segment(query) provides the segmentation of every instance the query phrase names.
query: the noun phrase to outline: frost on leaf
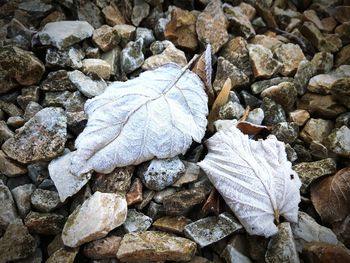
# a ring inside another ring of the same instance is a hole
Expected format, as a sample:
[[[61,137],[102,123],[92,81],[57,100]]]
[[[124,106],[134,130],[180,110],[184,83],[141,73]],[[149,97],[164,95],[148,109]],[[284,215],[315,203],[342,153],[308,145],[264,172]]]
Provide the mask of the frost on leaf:
[[[206,173],[211,181],[248,232],[250,234],[268,237],[277,233],[278,229],[275,223],[277,222],[280,215],[290,222],[297,222],[298,216],[298,204],[300,201],[300,195],[299,190],[301,183],[299,178],[295,171],[291,170],[291,163],[287,160],[284,143],[280,142],[273,135],[264,140],[256,140],[249,139],[248,135],[244,135],[236,126],[236,121],[220,121],[217,126],[217,131],[211,138],[206,141],[208,152],[204,160],[198,164]]]
[[[102,173],[109,173],[116,167],[135,165],[154,158],[169,158],[186,152],[193,140],[199,143],[204,135],[207,122],[206,117],[208,113],[207,102],[208,98],[205,92],[203,83],[197,75],[188,70],[182,70],[178,65],[168,64],[154,70],[141,73],[139,77],[123,82],[116,82],[108,87],[104,93],[86,102],[85,111],[88,116],[88,122],[86,128],[78,137],[75,143],[77,150],[72,160],[71,171],[75,174],[81,174],[93,170]]]

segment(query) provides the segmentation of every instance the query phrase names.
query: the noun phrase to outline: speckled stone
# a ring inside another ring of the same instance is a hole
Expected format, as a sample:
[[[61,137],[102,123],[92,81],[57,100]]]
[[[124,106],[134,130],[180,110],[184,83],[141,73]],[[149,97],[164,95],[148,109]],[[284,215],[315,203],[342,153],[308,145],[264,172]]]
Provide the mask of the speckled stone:
[[[241,34],[244,38],[248,39],[254,36],[255,36],[255,31],[248,17],[243,13],[241,8],[238,6],[232,7],[231,5],[225,4],[223,6],[223,10],[228,20],[230,25],[233,29],[233,30],[237,31],[240,36]]]
[[[29,231],[32,233],[43,235],[56,235],[61,233],[66,219],[64,216],[56,213],[40,213],[32,211],[28,213],[28,214],[24,220],[24,224],[28,227]]]
[[[93,241],[85,245],[83,250],[83,254],[87,257],[91,259],[100,259],[115,258],[121,242],[122,238],[118,236],[109,236],[104,238]]]
[[[135,232],[146,231],[152,224],[153,220],[149,217],[140,212],[139,212],[135,209],[129,209],[127,215],[127,217],[123,225],[124,230],[128,233]]]
[[[31,196],[31,203],[33,207],[34,208],[38,211],[43,212],[50,212],[56,209],[62,205],[58,193],[55,191],[46,190],[37,188]]]
[[[241,224],[229,213],[223,213],[216,217],[208,217],[200,219],[192,223],[187,225],[184,230],[185,236],[195,241],[200,247],[204,247],[214,243],[233,233],[234,232],[243,228]]]
[[[171,217],[165,216],[167,217],[162,217],[158,219],[154,222],[152,226],[162,231],[169,232],[177,234],[183,234],[183,231],[186,225],[187,225],[193,222],[189,219],[183,216]]]
[[[94,30],[92,37],[92,40],[94,44],[98,47],[104,52],[106,52],[112,49],[119,43],[120,39],[120,38],[116,29],[107,25],[104,25],[99,28]]]
[[[22,224],[22,222],[19,216],[18,217],[16,206],[9,188],[5,185],[4,185],[2,180],[0,180],[0,230],[5,230],[8,225],[11,224]]]
[[[16,203],[17,208],[19,215],[23,218],[28,214],[31,209],[31,204],[30,199],[31,201],[31,196],[35,189],[35,186],[32,184],[26,184],[17,187],[11,190],[14,199]]]
[[[271,132],[271,134],[274,134],[278,140],[282,141],[285,143],[293,143],[297,138],[299,134],[299,127],[296,123],[290,122],[281,122],[274,126]]]
[[[48,48],[46,54],[45,59],[46,63],[46,67],[53,68],[65,68],[80,69],[82,66],[82,61],[84,57],[84,52],[78,47],[74,46],[64,50],[59,50],[55,48]]]
[[[262,108],[264,112],[265,116],[263,123],[263,124],[268,125],[272,125],[277,124],[281,122],[285,122],[286,120],[286,116],[282,106],[271,99],[267,97],[266,97],[264,98],[263,99]]]
[[[349,158],[350,156],[350,129],[346,126],[345,125],[341,127],[336,129],[330,134],[329,134],[327,138],[325,138],[324,143],[328,150],[337,154],[344,157]]]
[[[261,93],[261,97],[268,97],[275,101],[276,103],[280,104],[283,108],[287,110],[292,108],[297,98],[297,91],[293,83],[289,82],[282,82],[275,86],[272,86],[266,89]]]
[[[296,72],[294,76],[294,80],[293,82],[299,96],[305,94],[307,86],[309,81],[315,74],[315,70],[312,64],[312,63],[307,60],[304,60],[300,62]]]
[[[310,144],[313,140],[314,141],[322,142],[324,138],[328,136],[331,132],[334,126],[331,120],[317,119],[312,118],[308,120],[308,121],[305,125],[300,134],[300,138],[306,142]]]
[[[278,47],[274,50],[274,54],[278,60],[282,63],[282,67],[280,71],[283,76],[293,76],[297,70],[300,63],[302,61],[306,59],[299,45],[290,43],[286,44],[283,44]]]
[[[121,53],[121,65],[123,72],[128,73],[130,73],[139,68],[144,62],[144,55],[142,51],[143,44],[143,40],[142,39],[138,39],[138,40],[134,42],[132,41],[128,43]]]
[[[309,112],[305,110],[302,110],[298,109],[289,113],[289,121],[295,122],[298,126],[302,126],[309,120],[310,116]]]
[[[270,87],[273,86],[277,85],[283,82],[293,82],[293,78],[285,77],[277,77],[275,78],[268,79],[266,80],[262,80],[254,82],[251,86],[251,91],[252,89],[253,94],[258,94]]]

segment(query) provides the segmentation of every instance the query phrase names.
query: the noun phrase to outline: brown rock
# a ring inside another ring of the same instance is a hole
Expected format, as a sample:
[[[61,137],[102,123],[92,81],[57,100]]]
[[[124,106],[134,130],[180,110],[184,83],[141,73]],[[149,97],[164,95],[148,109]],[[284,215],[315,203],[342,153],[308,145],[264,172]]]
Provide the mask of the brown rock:
[[[341,48],[341,50],[337,53],[335,61],[335,66],[338,67],[342,65],[349,65],[350,63],[350,44]],[[350,36],[350,33],[349,34]]]
[[[324,30],[324,29],[323,25],[321,21],[317,15],[316,11],[312,9],[308,10],[305,10],[303,13],[303,19],[307,21],[309,21],[315,24],[319,30]]]
[[[331,16],[329,17],[327,17],[321,20],[322,25],[324,30],[325,31],[331,33],[329,32],[333,32],[333,31],[337,25],[337,21]]]
[[[273,56],[272,52],[268,49],[260,45],[250,44],[248,47],[250,61],[253,72],[255,78],[269,78],[276,73],[282,67],[281,63],[274,59]]]
[[[112,4],[107,6],[102,9],[102,12],[105,18],[106,23],[111,26],[126,24],[126,22],[123,16],[120,11],[116,5]]]
[[[332,262],[343,263],[350,262],[350,253],[348,249],[347,248],[335,245],[328,244],[320,242],[309,242],[304,248],[302,253],[302,257],[306,263],[327,263]]]
[[[85,245],[84,248],[83,252],[85,256],[91,259],[100,259],[111,258],[115,258],[118,250],[119,249],[122,238],[118,236],[110,236],[97,240],[93,241]]]
[[[61,233],[66,219],[65,217],[59,214],[51,213],[40,213],[31,211],[26,217],[24,220],[25,225],[27,226],[29,231],[32,233],[44,235],[56,235]]]
[[[176,216],[178,217],[163,217],[158,219],[151,225],[157,229],[167,232],[175,233],[176,234],[182,234],[184,229],[186,225],[192,222],[191,220],[185,217],[181,216]]]
[[[112,49],[118,44],[120,39],[117,30],[113,27],[111,27],[107,25],[104,25],[99,28],[95,30],[94,30],[92,38],[93,43],[97,46],[103,51],[106,52]]]
[[[140,179],[139,178],[135,178],[130,188],[130,189],[126,195],[126,197],[127,205],[129,206],[142,201],[142,183]]]
[[[47,259],[46,263],[73,263],[77,254],[79,250],[78,248],[61,248],[56,251]]]
[[[256,14],[256,9],[251,5],[244,2],[242,2],[239,4],[239,8],[240,8],[242,13],[247,16],[250,21],[252,21],[254,18]]]
[[[177,47],[191,51],[195,51],[198,45],[196,29],[196,22],[197,18],[195,14],[192,12],[175,7],[171,10],[171,18],[165,27],[164,35],[167,40],[169,40]]]
[[[297,98],[297,91],[293,83],[289,82],[282,82],[276,86],[272,86],[266,89],[261,93],[261,97],[268,97],[272,99],[277,103],[281,105],[284,109],[290,109],[294,104]]]
[[[197,247],[196,243],[185,238],[175,237],[163,232],[153,231],[146,231],[144,232],[130,233],[125,235],[122,240],[120,247],[117,253],[117,258],[123,262],[146,261],[189,261],[194,256]]]
[[[5,121],[1,120],[0,121],[0,143],[2,143],[10,138],[14,136],[14,135],[13,131],[9,129]]]
[[[335,28],[335,33],[339,36],[342,41],[343,44],[345,45],[350,43],[350,21],[343,23]]]
[[[291,122],[295,122],[298,126],[302,126],[309,120],[310,116],[309,112],[305,110],[298,109],[289,113],[289,121]]]
[[[202,13],[198,16],[196,24],[196,29],[199,41],[201,41],[203,45],[211,44],[213,53],[217,53],[218,50],[227,42],[229,37],[227,32],[228,22],[226,17],[223,12],[222,8],[222,4],[220,0],[212,0],[206,7]]]
[[[322,140],[330,134],[334,126],[331,120],[318,119],[310,118],[302,130],[299,135],[301,139],[308,143],[310,143],[313,141],[322,142]]]
[[[345,107],[337,103],[331,95],[321,95],[310,93],[306,93],[305,95],[301,97],[300,101],[297,102],[297,108],[307,110],[312,116],[324,118],[334,118],[338,116],[340,114],[346,111]]]
[[[0,172],[9,177],[13,177],[21,175],[26,173],[27,171],[26,167],[23,166],[14,161],[6,156],[3,151],[0,150]]]
[[[82,69],[83,73],[88,74],[96,75],[101,78],[104,79],[108,80],[110,78],[111,72],[111,67],[109,63],[104,60],[100,59],[84,59]]]
[[[341,23],[348,22],[350,17],[350,6],[345,6],[345,5],[343,6],[339,6],[335,7],[333,11],[333,15],[336,20]]]
[[[331,88],[331,87],[335,82],[341,78],[342,77],[335,75],[337,74],[333,74],[329,73],[331,74],[320,74],[315,76],[311,78],[308,84],[307,89],[311,92],[317,93],[320,94],[330,94]]]
[[[223,10],[229,22],[231,28],[236,32],[237,32],[245,38],[247,39],[252,37],[255,36],[255,31],[248,17],[243,13],[241,8],[239,6],[233,7],[231,5],[225,4],[223,6]]]
[[[328,137],[324,139],[324,143],[328,150],[332,151],[334,153],[344,157],[349,158],[350,156],[350,129],[346,126],[344,125],[339,128],[336,128]]]
[[[331,95],[348,108],[350,108],[350,77],[346,78],[343,78],[336,81],[335,81],[331,87]]]
[[[250,42],[252,44],[258,44],[264,46],[264,47],[269,49],[272,51],[274,50],[283,44],[279,39],[274,36],[264,35],[260,35],[260,34],[253,37]]]
[[[275,49],[274,53],[278,60],[283,64],[281,70],[281,74],[284,76],[289,76],[294,75],[297,70],[300,63],[302,61],[306,59],[299,45],[288,43],[289,44],[284,44]]]

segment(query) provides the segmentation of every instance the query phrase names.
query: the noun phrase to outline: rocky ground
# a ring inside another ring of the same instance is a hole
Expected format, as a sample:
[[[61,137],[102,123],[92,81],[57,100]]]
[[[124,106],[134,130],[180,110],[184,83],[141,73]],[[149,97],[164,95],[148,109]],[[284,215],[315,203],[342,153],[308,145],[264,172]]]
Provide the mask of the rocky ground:
[[[0,262],[110,262],[189,261],[193,263],[224,262],[350,262],[350,178],[350,0],[280,0],[252,1],[226,0],[92,0],[29,0],[4,0],[0,5]],[[186,155],[164,160],[155,160],[138,165],[118,168],[109,174],[89,173],[77,180],[68,170],[75,139],[85,127],[87,120],[84,110],[86,100],[101,94],[112,81],[124,81],[138,76],[140,72],[156,68],[170,62],[185,66],[194,54],[200,54],[208,43],[212,46],[213,92],[209,98],[209,109],[227,79],[231,80],[230,98],[219,110],[219,119],[244,119],[250,123],[267,126],[264,136],[272,134],[285,143],[287,155],[302,182],[299,223],[281,222],[278,234],[270,238],[249,235],[196,163],[205,157],[205,145],[194,144]]]

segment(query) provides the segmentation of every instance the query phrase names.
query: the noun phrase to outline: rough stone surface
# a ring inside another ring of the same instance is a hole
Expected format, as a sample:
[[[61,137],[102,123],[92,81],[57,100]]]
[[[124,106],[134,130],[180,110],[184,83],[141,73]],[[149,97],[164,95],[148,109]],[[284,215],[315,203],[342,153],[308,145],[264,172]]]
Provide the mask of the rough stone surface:
[[[85,256],[91,259],[98,259],[115,258],[120,245],[122,238],[118,236],[109,236],[104,238],[93,241],[85,245],[84,248],[83,252]]]
[[[36,246],[36,242],[33,236],[29,234],[27,227],[22,225],[10,224],[7,228],[5,234],[0,240],[0,253],[1,257],[0,262],[13,262],[14,260],[18,260],[23,259],[29,256],[35,252]]]
[[[36,161],[52,159],[62,153],[66,139],[67,134],[66,127],[66,117],[65,117],[62,109],[56,108],[45,108],[33,116],[23,127],[19,129],[15,136],[6,141],[2,146],[2,150],[11,158],[23,163],[28,163]],[[40,137],[40,141],[36,139]]]
[[[329,150],[341,156],[349,158],[350,156],[350,131],[349,127],[345,126],[335,129],[331,134],[330,133],[326,139],[325,137],[324,143],[328,150]]]
[[[248,17],[243,13],[241,8],[239,6],[233,7],[231,5],[225,4],[223,6],[223,10],[229,22],[230,26],[231,27],[241,35],[247,39],[251,38],[251,37],[255,36],[255,31]]]
[[[297,109],[289,113],[289,121],[296,123],[298,126],[302,126],[310,119],[310,115],[308,111],[304,110]]]
[[[59,50],[56,48],[51,48],[47,49],[46,58],[45,56],[46,66],[49,67],[57,69],[55,68],[65,68],[80,69],[82,66],[82,60],[84,57],[84,52],[78,47],[74,46],[64,50]]]
[[[120,195],[108,193],[96,192],[70,215],[64,227],[62,234],[62,239],[65,245],[69,247],[76,247],[80,245],[103,237],[107,235],[109,231],[123,224],[127,215],[127,204],[125,198],[120,196]],[[94,221],[94,224],[89,223]]]
[[[122,240],[120,247],[117,253],[117,258],[123,262],[146,261],[161,261],[165,260],[174,261],[189,261],[194,256],[197,247],[194,242],[184,238],[172,236],[166,233],[155,231],[147,231],[143,232],[131,233],[125,235]]]
[[[143,44],[143,40],[139,39],[138,41],[132,42],[132,41],[128,43],[121,53],[121,64],[123,72],[128,73],[130,73],[135,70],[139,68],[144,62],[144,55],[142,51]]]
[[[251,91],[252,89],[253,94],[258,94],[262,92],[266,89],[272,86],[275,86],[283,82],[293,82],[293,79],[288,77],[278,77],[269,79],[266,80],[262,80],[254,82],[251,86]]]
[[[104,25],[99,28],[93,31],[92,40],[95,45],[100,48],[103,52],[107,52],[113,48],[119,43],[120,39],[117,30],[113,27],[111,27],[107,25]]]
[[[14,177],[25,174],[27,171],[27,169],[18,163],[14,161],[5,155],[3,151],[0,150],[0,172],[5,175],[9,177]]]
[[[310,243],[306,245],[302,253],[302,257],[310,260],[310,262],[322,262],[320,263],[327,262],[349,262],[350,260],[350,250],[342,246],[336,245],[327,244],[322,242],[310,242]]]
[[[301,139],[310,144],[313,140],[314,141],[322,142],[324,138],[328,136],[331,132],[333,128],[333,124],[331,120],[317,119],[311,118],[307,122],[299,135]]]
[[[293,83],[289,82],[282,82],[275,86],[272,86],[266,89],[261,93],[261,97],[268,97],[280,104],[283,108],[287,110],[292,108],[297,98],[297,91]]]
[[[283,122],[276,124],[273,128],[270,134],[274,134],[278,140],[282,141],[285,143],[293,143],[297,138],[299,134],[299,128],[297,124],[292,122]]]
[[[277,124],[281,122],[285,122],[286,121],[286,117],[285,112],[280,104],[277,103],[273,100],[267,97],[265,97],[264,99],[263,97],[262,110],[264,111],[265,117],[263,123],[263,124],[268,125],[273,125]]]
[[[214,243],[220,240],[238,230],[242,229],[242,225],[229,213],[223,213],[216,217],[210,217],[199,219],[199,220],[185,226],[184,232],[185,236],[195,241],[200,247],[204,247]]]
[[[97,81],[93,80],[80,71],[78,70],[74,70],[76,71],[69,72],[68,75],[69,79],[78,90],[87,97],[90,98],[99,95],[103,93],[107,87],[107,84],[103,81]]]
[[[185,171],[185,164],[177,157],[167,159],[155,159],[140,166],[137,173],[144,185],[149,189],[158,191],[162,190],[168,186],[172,185],[174,182],[182,176]]]
[[[191,220],[187,218],[182,216],[174,217],[169,217],[165,216],[167,217],[162,217],[158,219],[154,222],[152,226],[162,231],[169,232],[177,234],[183,234],[184,229],[186,225],[187,225],[193,222]]]
[[[135,232],[146,231],[152,224],[152,219],[149,217],[140,212],[139,212],[135,209],[129,209],[127,215],[127,217],[123,225],[124,230],[128,233]]]
[[[75,91],[76,89],[72,82],[71,81],[68,76],[68,72],[65,70],[57,70],[59,71],[54,71],[49,73],[45,80],[41,82],[40,88],[41,90],[48,91],[63,91],[67,90],[71,91]]]
[[[198,37],[199,41],[205,46],[207,43],[211,44],[213,53],[217,53],[220,48],[227,42],[229,38],[227,30],[228,24],[227,18],[225,16],[222,9],[222,4],[220,0],[214,0],[209,3],[201,14],[198,16],[196,24],[196,30]]]
[[[61,248],[56,251],[47,259],[46,263],[73,263],[77,254],[79,250],[80,249],[71,249]]]
[[[104,7],[102,10],[106,23],[111,26],[120,25],[122,25],[126,23],[125,19],[118,8],[115,4],[114,4]]]
[[[315,74],[315,70],[312,64],[312,63],[307,60],[304,60],[300,62],[296,72],[294,76],[294,80],[293,82],[296,89],[298,93],[298,95],[303,95],[306,91],[307,86],[309,81]]]
[[[17,187],[11,190],[14,199],[16,203],[17,208],[19,215],[23,218],[30,212],[31,208],[31,196],[35,189],[35,186],[32,184],[26,184]]]
[[[62,205],[60,201],[58,193],[55,191],[46,190],[37,188],[31,196],[31,203],[33,207],[34,208],[38,211],[43,212],[50,212],[56,209],[60,206]]]
[[[88,22],[84,21],[61,21],[55,22],[47,23],[42,30],[37,33],[34,37],[34,44],[49,45],[56,47],[62,50],[89,37],[91,37],[93,33],[93,28]]]
[[[334,82],[332,86],[331,87],[331,94],[341,103],[349,109],[350,107],[350,77],[345,78],[341,79],[340,79]]]
[[[276,56],[277,60],[281,62],[283,64],[281,69],[281,73],[283,76],[287,76],[294,75],[297,70],[300,63],[302,61],[306,59],[299,45],[289,43],[287,44],[283,44],[277,48],[275,49],[274,54]]]
[[[283,262],[298,263],[300,262],[298,254],[295,243],[293,238],[293,234],[289,222],[285,222],[278,225],[278,233],[274,236],[273,236],[269,242],[267,250],[265,257],[265,261],[268,263],[277,262]]]
[[[16,206],[11,193],[8,187],[0,180],[0,228],[1,230],[5,230],[8,225],[11,224],[21,224],[22,222],[17,213],[17,211]]]
[[[111,68],[110,64],[105,61],[101,59],[96,59],[90,58],[88,59],[84,59],[82,62],[82,69],[83,73],[88,74],[95,76],[97,76],[102,79],[108,80],[110,78],[111,72]]]
[[[24,220],[24,224],[26,225],[30,232],[31,233],[39,234],[44,235],[56,235],[61,233],[66,219],[63,215],[58,214],[54,213],[41,213],[30,211]]]

